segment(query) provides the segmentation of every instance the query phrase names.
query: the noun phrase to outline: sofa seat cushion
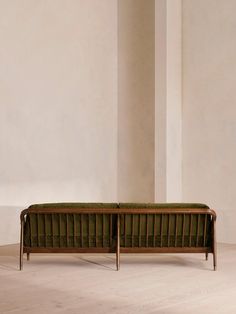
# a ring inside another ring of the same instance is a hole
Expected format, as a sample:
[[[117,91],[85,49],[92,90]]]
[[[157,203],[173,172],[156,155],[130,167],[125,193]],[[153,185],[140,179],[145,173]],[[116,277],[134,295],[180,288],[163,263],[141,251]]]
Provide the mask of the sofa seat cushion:
[[[80,202],[78,203],[74,202],[76,203],[48,203],[38,204],[34,204],[29,207],[29,209],[35,210],[46,209],[52,209],[52,210],[56,208],[64,209],[71,208],[118,208],[118,204],[116,203],[89,203],[84,203]]]
[[[141,209],[146,208],[157,209],[174,208],[172,209],[179,208],[184,209],[188,208],[195,209],[209,209],[209,207],[207,205],[199,203],[119,203],[119,207],[122,208],[134,208]]]

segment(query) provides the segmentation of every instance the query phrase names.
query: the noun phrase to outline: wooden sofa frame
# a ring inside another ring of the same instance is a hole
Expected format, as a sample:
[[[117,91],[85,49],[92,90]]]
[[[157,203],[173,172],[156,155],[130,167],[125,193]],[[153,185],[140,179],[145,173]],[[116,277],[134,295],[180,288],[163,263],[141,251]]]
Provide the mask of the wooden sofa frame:
[[[116,253],[116,269],[120,270],[120,253],[204,253],[207,261],[209,252],[213,254],[213,266],[215,271],[217,266],[216,253],[216,214],[214,210],[207,208],[183,208],[171,207],[159,208],[122,208],[111,208],[79,208],[75,206],[61,207],[54,204],[53,208],[49,206],[39,208],[32,206],[22,211],[20,217],[21,226],[20,239],[20,271],[23,267],[23,254],[27,253],[27,260],[30,260],[30,253]],[[33,213],[38,224],[38,216],[50,218],[52,222],[51,230],[49,237],[46,233],[46,219],[44,227],[45,231],[40,234],[37,226],[37,238],[34,245],[30,237],[28,245],[25,242],[26,232],[30,232],[26,229],[27,220]],[[60,220],[60,215],[64,215],[66,232],[65,239],[65,243],[61,245],[61,241],[57,246],[46,246],[47,238],[53,237],[53,216],[58,215]],[[97,246],[97,220],[100,214],[102,218],[102,234],[104,237],[103,225],[105,215],[110,222],[109,244]],[[68,230],[68,218],[70,214],[73,219],[77,215],[81,216],[80,221],[81,225],[80,234],[81,247],[75,247],[77,236],[74,224],[72,230]],[[95,220],[95,233],[94,238],[96,243],[91,244],[89,238],[89,217],[93,217]],[[83,245],[83,222],[82,217],[87,217],[88,225],[88,240],[87,244]],[[126,230],[127,226],[131,227],[129,236],[126,236]],[[194,234],[192,230],[193,218],[196,223]],[[45,245],[39,242],[41,237],[45,237]],[[152,232],[150,236],[149,225],[152,221]],[[162,229],[165,223],[166,227],[165,233]],[[157,229],[156,222],[158,218],[159,227]],[[185,235],[185,230],[189,230],[188,235]],[[71,246],[68,241],[75,241]],[[139,231],[134,234],[134,229]],[[181,224],[177,221],[181,219]]]

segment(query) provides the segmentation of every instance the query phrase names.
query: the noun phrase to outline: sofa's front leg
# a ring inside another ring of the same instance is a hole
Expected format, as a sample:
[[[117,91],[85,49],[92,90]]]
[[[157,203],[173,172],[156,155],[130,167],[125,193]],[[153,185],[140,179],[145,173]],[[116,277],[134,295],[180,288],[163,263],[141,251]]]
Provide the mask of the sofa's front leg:
[[[22,219],[25,219],[21,217],[21,227],[20,231],[21,229],[20,234],[20,256],[19,265],[19,269],[22,270],[23,268],[23,230],[24,220]]]
[[[27,253],[27,261],[31,260],[30,259],[30,253]]]
[[[216,241],[216,217],[213,217],[213,261],[214,271],[216,270],[217,266],[217,256]]]
[[[206,252],[205,255],[205,259],[208,260],[208,252]]]
[[[116,253],[116,262],[117,272],[120,268],[120,216],[118,213],[117,218],[117,238]]]

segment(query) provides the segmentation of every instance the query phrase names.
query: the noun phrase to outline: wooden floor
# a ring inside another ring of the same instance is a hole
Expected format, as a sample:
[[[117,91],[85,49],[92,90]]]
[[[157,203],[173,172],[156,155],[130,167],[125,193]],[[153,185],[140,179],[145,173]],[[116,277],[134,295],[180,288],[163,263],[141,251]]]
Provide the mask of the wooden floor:
[[[204,261],[204,254],[131,254],[121,255],[121,269],[117,272],[115,268],[115,256],[106,254],[99,255],[77,254],[32,254],[30,262],[24,260],[24,271],[18,271],[18,245],[0,247],[0,313],[35,313],[101,314],[117,313],[122,314],[140,313],[147,314],[152,313],[175,314],[194,313],[198,314],[223,313],[236,314],[236,245],[220,244],[218,248],[218,270],[214,272],[212,265],[212,254],[209,254],[209,261]]]

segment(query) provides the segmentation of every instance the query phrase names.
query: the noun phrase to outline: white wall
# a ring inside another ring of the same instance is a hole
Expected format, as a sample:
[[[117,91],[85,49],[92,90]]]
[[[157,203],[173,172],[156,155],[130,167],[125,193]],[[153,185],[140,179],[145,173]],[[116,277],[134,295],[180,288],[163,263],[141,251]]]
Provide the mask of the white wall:
[[[0,157],[0,209],[2,214],[0,244],[6,244],[18,241],[19,226],[18,219],[20,210],[32,203],[45,202],[80,201],[154,201],[154,174],[155,66],[155,1],[119,0],[101,0],[53,1],[34,0],[14,1],[0,1],[0,21],[1,25],[0,38],[1,43],[0,62],[2,70],[0,74],[1,89],[0,100]],[[14,232],[6,233],[10,225],[15,226]]]
[[[0,245],[4,245],[18,243],[20,240],[20,212],[25,208],[22,206],[9,206],[3,205],[5,206],[0,206],[0,213],[1,217],[0,222]]]
[[[182,0],[156,0],[155,7],[155,201],[160,202],[178,202],[182,200]]]
[[[80,0],[62,1],[56,0],[46,1],[40,0],[8,1],[0,0],[0,7],[0,165],[0,244],[19,242],[19,211],[30,204],[39,202],[82,201],[115,201],[117,197],[117,0]]]
[[[154,175],[155,123],[155,0],[118,0],[118,54],[119,58],[118,67],[118,167],[118,200],[132,202],[154,202]]]
[[[112,201],[117,199],[117,0],[92,0],[56,1],[31,0],[21,1],[0,1],[0,40],[1,44],[0,55],[0,160],[0,205],[27,205],[34,202],[65,201]]]
[[[236,0],[230,0],[183,0],[183,7],[183,197],[184,201],[198,201],[206,203],[217,210],[218,218],[218,240],[222,242],[236,242],[236,234],[235,230],[236,212],[235,208],[236,200],[235,186],[236,178],[236,151],[235,147],[236,133],[236,42],[235,38],[236,30]]]
[[[223,1],[219,0],[155,0],[155,26],[154,23],[153,1],[99,0],[49,1],[37,0],[13,1],[1,0],[0,5],[0,162],[0,210],[2,214],[0,222],[0,244],[18,242],[19,210],[33,202],[70,201],[153,201],[155,192],[155,201],[178,201],[205,202],[218,211],[218,240],[224,242],[236,242],[234,227],[235,209],[234,183],[236,178],[234,139],[235,131],[235,109],[236,45],[234,40],[236,25],[236,2],[232,0]],[[183,108],[180,100],[183,94]],[[11,230],[7,237],[5,230]]]

